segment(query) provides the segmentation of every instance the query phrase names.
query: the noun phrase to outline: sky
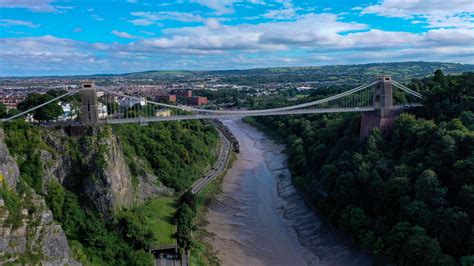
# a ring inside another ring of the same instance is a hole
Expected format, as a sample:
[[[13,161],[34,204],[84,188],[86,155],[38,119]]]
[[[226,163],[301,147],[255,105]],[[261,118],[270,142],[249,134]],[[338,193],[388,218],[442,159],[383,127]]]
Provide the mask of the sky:
[[[377,1],[359,0],[196,0],[154,1],[146,0],[0,0],[0,76],[63,75],[109,73],[122,73],[151,70],[202,70],[239,69],[292,66],[308,66],[405,61],[433,61],[474,63],[474,0],[381,0]]]

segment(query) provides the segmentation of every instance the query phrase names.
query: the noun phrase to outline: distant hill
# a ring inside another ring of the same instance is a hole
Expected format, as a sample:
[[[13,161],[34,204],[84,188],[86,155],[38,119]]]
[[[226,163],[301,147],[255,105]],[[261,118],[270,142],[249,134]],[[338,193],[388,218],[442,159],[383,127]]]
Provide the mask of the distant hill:
[[[436,62],[398,62],[394,63],[376,63],[353,65],[336,65],[301,67],[285,67],[265,68],[238,70],[197,71],[171,70],[162,71],[164,70],[138,72],[119,74],[105,74],[51,77],[42,77],[45,78],[66,78],[89,79],[96,79],[105,80],[115,78],[120,78],[132,80],[142,80],[147,79],[159,81],[160,80],[177,80],[181,81],[198,79],[203,78],[217,78],[222,82],[240,84],[248,84],[281,82],[307,82],[348,83],[358,83],[372,80],[376,75],[385,74],[391,74],[396,80],[403,81],[408,81],[414,78],[418,78],[431,75],[436,69],[440,69],[447,74],[459,74],[466,72],[474,71],[474,64],[468,64],[450,63]]]
[[[250,83],[259,82],[264,83],[273,82],[324,81],[335,81],[340,80],[357,82],[369,80],[373,79],[375,75],[386,74],[392,74],[395,80],[406,81],[415,78],[424,77],[430,75],[437,69],[442,69],[444,73],[451,74],[460,74],[464,72],[474,71],[474,64],[468,64],[446,63],[440,62],[401,62],[397,63],[377,63],[354,65],[337,65],[305,67],[287,67],[235,70],[203,71],[151,71],[113,75],[111,76],[134,79],[181,79],[215,77],[223,79],[223,81],[233,83]]]

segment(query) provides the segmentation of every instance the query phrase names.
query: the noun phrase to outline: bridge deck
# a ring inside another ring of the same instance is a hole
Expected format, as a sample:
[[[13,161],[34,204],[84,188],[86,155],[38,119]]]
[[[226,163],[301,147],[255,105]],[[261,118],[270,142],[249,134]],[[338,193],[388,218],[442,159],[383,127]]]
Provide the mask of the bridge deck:
[[[128,118],[124,118],[112,119],[104,120],[103,123],[112,124],[135,123],[140,122],[145,123],[149,122],[166,121],[177,121],[197,119],[217,119],[234,118],[252,116],[267,116],[288,115],[307,114],[330,113],[357,112],[362,112],[373,111],[376,109],[373,107],[356,107],[354,108],[338,108],[316,109],[308,109],[292,110],[279,112],[251,113],[252,112],[239,113],[237,110],[235,113],[223,114],[214,114],[180,115],[165,117],[150,117]]]

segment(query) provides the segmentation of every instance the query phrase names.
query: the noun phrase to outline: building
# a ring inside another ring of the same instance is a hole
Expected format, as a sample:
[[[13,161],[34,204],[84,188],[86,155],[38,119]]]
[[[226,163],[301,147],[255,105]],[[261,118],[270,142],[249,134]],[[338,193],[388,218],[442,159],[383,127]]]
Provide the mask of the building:
[[[24,95],[6,94],[2,94],[4,95],[0,95],[0,103],[4,104],[7,108],[12,109],[17,108],[18,104],[25,100],[26,96]]]
[[[172,92],[174,93],[173,94],[177,96],[175,97],[182,98],[187,98],[192,97],[192,90],[176,90]]]
[[[156,110],[155,116],[158,117],[167,117],[171,116],[171,110],[169,109],[160,109]]]
[[[99,119],[107,118],[108,114],[108,112],[107,105],[99,102],[98,105],[98,115]]]
[[[155,101],[159,101],[158,102],[165,100],[164,101],[171,103],[176,103],[177,98],[176,95],[159,95],[155,97]]]
[[[58,102],[58,105],[60,105],[63,111],[63,115],[59,117],[58,118],[59,121],[66,121],[73,120],[77,118],[77,110],[74,110],[73,106],[70,103]]]
[[[140,100],[136,99],[129,98],[123,97],[119,102],[119,103],[121,107],[130,108],[138,104],[141,106],[145,106],[146,105],[146,101],[145,98],[140,98]]]
[[[198,105],[196,106],[204,105],[208,104],[208,100],[207,97],[198,96],[194,96],[192,97],[188,97],[187,99],[188,105]]]

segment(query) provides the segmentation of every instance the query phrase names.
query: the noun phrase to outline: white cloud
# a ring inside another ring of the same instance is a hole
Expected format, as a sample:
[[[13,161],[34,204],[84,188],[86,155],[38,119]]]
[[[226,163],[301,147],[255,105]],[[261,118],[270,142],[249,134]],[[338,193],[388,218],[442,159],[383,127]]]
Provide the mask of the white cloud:
[[[148,35],[156,35],[156,33],[155,32],[145,31],[140,31],[140,32],[145,34]]]
[[[96,69],[100,68],[100,64],[95,64],[102,61],[96,57],[88,44],[75,41],[68,39],[59,38],[49,35],[38,37],[14,38],[0,38],[0,65],[9,65],[9,69],[15,70],[22,74],[25,71],[37,71],[38,68],[44,71],[63,71],[71,67],[71,62],[91,69]]]
[[[36,28],[40,26],[37,24],[35,24],[29,21],[20,20],[4,19],[0,19],[0,27],[20,26],[25,26],[31,28]]]
[[[470,0],[408,0],[383,0],[381,3],[365,7],[361,13],[364,14],[375,14],[388,17],[398,17],[406,19],[421,18],[425,18],[430,28],[431,27],[453,27],[474,28],[474,19],[472,15],[474,12],[474,1]]]
[[[35,12],[55,12],[56,8],[50,4],[55,1],[53,0],[0,0],[0,8],[23,8],[28,9]]]
[[[219,15],[226,14],[234,13],[234,10],[233,6],[235,2],[238,2],[235,0],[190,0],[193,2],[199,3],[199,4],[207,7],[216,11],[214,12]]]
[[[98,15],[96,14],[91,14],[90,17],[97,21],[103,21],[104,19]]]
[[[291,21],[277,21],[255,24],[226,25],[221,23],[221,18],[203,18],[199,16],[180,12],[181,19],[188,21],[199,20],[203,25],[190,27],[162,29],[155,37],[153,31],[141,31],[149,36],[145,38],[138,37],[126,32],[115,30],[111,33],[122,38],[135,39],[127,43],[88,43],[48,36],[21,38],[0,38],[0,65],[9,65],[8,69],[0,70],[23,73],[19,70],[47,73],[63,72],[65,68],[72,73],[111,72],[123,72],[150,69],[195,69],[253,67],[347,63],[360,63],[380,61],[419,60],[469,62],[474,62],[474,29],[464,28],[429,29],[422,33],[416,33],[371,29],[368,25],[352,22],[341,21],[341,17],[335,14],[315,14],[299,15]],[[137,12],[137,17],[150,20],[154,23],[174,15],[169,12]],[[78,62],[75,66],[71,66],[71,62]]]
[[[133,39],[138,38],[138,37],[125,32],[121,32],[116,30],[113,30],[111,33],[117,36],[122,38]]]
[[[291,19],[296,17],[296,12],[294,8],[287,8],[289,9],[271,10],[264,14],[262,16],[266,18],[277,19]]]
[[[231,14],[235,12],[234,7],[235,3],[248,3],[265,5],[265,1],[263,0],[191,0],[191,2],[194,2],[207,7],[213,10],[216,15],[220,15]],[[287,0],[275,0],[276,2],[280,2],[285,4],[287,3],[291,3],[291,1]]]
[[[173,20],[185,22],[204,22],[205,20],[203,17],[189,13],[181,12],[164,11],[162,12],[132,12],[131,15],[139,18],[131,20],[129,21],[135,25],[147,26],[152,25],[161,25],[158,21],[165,20]]]

